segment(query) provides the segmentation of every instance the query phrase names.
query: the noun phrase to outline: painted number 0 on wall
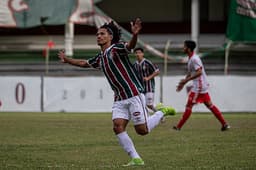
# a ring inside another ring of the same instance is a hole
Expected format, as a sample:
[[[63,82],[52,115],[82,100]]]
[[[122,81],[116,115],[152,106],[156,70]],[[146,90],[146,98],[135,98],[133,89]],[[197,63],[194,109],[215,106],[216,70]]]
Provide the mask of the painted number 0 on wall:
[[[15,98],[17,103],[19,104],[23,104],[25,100],[25,93],[26,95],[25,87],[23,83],[19,83],[16,85],[15,92]]]

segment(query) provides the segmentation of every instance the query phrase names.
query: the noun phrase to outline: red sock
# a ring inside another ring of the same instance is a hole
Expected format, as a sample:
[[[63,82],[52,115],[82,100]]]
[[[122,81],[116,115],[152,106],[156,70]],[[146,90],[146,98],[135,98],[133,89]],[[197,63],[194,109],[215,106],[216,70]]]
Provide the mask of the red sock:
[[[215,116],[221,123],[223,125],[223,127],[226,123],[221,113],[218,108],[214,105],[211,105],[209,108]]]
[[[177,126],[177,128],[179,128],[180,129],[190,116],[192,112],[192,108],[187,107],[184,113],[183,114],[183,115]]]

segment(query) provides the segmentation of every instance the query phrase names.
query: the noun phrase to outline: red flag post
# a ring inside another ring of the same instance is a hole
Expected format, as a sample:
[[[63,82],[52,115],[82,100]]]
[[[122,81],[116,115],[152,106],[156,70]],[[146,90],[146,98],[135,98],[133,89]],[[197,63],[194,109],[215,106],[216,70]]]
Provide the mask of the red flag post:
[[[49,61],[50,53],[50,49],[52,49],[55,45],[55,43],[51,40],[50,39],[47,43],[47,45],[45,49],[43,51],[43,56],[45,56],[45,68],[46,74],[48,74],[49,66]]]

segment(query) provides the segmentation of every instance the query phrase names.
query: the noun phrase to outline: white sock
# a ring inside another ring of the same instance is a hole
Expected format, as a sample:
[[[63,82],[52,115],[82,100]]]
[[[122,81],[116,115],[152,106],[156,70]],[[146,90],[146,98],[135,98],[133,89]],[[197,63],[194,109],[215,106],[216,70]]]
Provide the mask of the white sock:
[[[150,131],[156,127],[160,122],[163,116],[163,112],[159,111],[158,111],[153,114],[154,115],[149,116],[147,124],[149,129],[149,131]]]
[[[140,158],[139,154],[137,152],[131,139],[128,135],[126,131],[118,134],[117,133],[117,137],[118,139],[120,144],[123,148],[128,154],[131,158]]]

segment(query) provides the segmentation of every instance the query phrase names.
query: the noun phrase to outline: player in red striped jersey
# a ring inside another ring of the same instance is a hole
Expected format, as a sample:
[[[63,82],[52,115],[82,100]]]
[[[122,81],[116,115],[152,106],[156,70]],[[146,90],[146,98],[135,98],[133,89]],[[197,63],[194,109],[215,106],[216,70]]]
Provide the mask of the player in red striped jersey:
[[[218,119],[222,126],[221,130],[224,131],[229,129],[230,127],[224,119],[224,118],[222,114],[219,110],[212,102],[210,96],[208,92],[209,85],[206,74],[203,64],[201,60],[197,54],[195,54],[194,50],[196,46],[195,42],[191,40],[186,40],[184,43],[184,51],[188,56],[189,59],[187,64],[188,72],[185,78],[180,81],[177,87],[176,91],[178,92],[182,90],[185,84],[191,80],[193,81],[193,86],[189,93],[188,100],[186,106],[185,112],[184,112],[182,117],[177,125],[177,126],[172,127],[176,130],[180,130],[184,124],[190,116],[191,115],[193,106],[198,103],[204,103],[205,105],[215,116]]]
[[[132,36],[131,40],[127,43],[120,41],[121,32],[114,22],[106,23],[99,28],[96,35],[97,37],[97,42],[101,49],[100,53],[94,57],[87,60],[81,59],[74,59],[66,57],[63,51],[59,51],[59,57],[62,62],[77,66],[98,68],[102,70],[110,85],[114,93],[114,103],[112,109],[112,113],[113,129],[118,139],[120,144],[132,159],[126,166],[137,165],[144,165],[144,162],[137,152],[131,139],[128,135],[126,131],[127,124],[132,120],[137,134],[144,135],[148,134],[152,129],[158,125],[163,116],[169,115],[173,114],[174,108],[168,109],[168,107],[162,108],[151,116],[148,116],[145,104],[145,98],[143,94],[144,89],[137,77],[132,64],[130,63],[128,55],[135,46],[137,42],[137,38],[140,30],[141,30],[141,21],[138,17],[134,22],[131,22],[131,26]]]

